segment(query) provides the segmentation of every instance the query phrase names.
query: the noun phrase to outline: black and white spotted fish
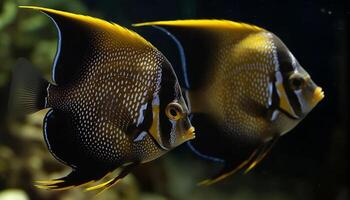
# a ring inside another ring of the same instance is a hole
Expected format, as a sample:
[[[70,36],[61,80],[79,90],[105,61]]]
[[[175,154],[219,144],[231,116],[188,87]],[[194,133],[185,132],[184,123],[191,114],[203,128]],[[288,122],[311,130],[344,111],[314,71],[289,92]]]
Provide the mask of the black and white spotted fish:
[[[135,24],[135,26],[153,26],[164,31],[168,35],[172,37],[179,49],[183,65],[183,73],[177,77],[183,77],[182,86],[188,89],[189,99],[189,107],[194,114],[191,122],[196,128],[197,136],[195,140],[188,142],[191,149],[201,156],[213,160],[223,162],[225,166],[220,173],[208,180],[202,182],[205,186],[214,183],[232,174],[241,169],[251,170],[258,162],[262,160],[278,138],[296,126],[316,105],[324,96],[322,89],[313,82],[309,74],[305,71],[282,41],[274,34],[262,28],[256,26],[224,20],[179,20],[177,21],[164,21]]]
[[[95,18],[39,7],[26,6],[22,7],[41,11],[52,19],[57,28],[59,37],[58,49],[54,62],[52,74],[52,84],[45,80],[22,60],[15,69],[12,88],[12,101],[14,111],[29,113],[45,108],[49,109],[44,120],[44,135],[48,148],[55,158],[72,168],[72,172],[65,177],[49,181],[38,182],[38,187],[50,189],[65,189],[91,182],[98,181],[117,168],[123,168],[118,176],[104,183],[87,188],[87,190],[99,189],[103,190],[113,185],[129,173],[132,168],[140,164],[157,158],[163,154],[186,141],[194,138],[194,129],[188,118],[189,111],[184,101],[179,83],[170,63],[156,48],[136,33],[118,25]]]

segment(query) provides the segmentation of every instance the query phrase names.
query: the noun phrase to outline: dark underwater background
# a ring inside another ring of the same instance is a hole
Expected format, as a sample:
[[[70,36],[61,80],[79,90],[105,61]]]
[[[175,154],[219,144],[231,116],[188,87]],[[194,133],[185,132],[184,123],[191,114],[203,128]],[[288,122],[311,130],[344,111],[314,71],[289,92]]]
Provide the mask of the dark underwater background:
[[[56,49],[57,38],[55,28],[48,18],[37,12],[17,9],[17,5],[35,5],[95,16],[131,28],[131,23],[159,20],[186,19],[225,19],[250,23],[266,28],[280,37],[305,69],[309,72],[316,83],[323,88],[326,96],[306,118],[295,128],[279,140],[265,160],[247,175],[237,174],[209,187],[197,187],[196,183],[212,175],[220,168],[220,164],[213,163],[202,160],[190,152],[186,145],[182,145],[159,159],[141,166],[117,185],[100,195],[96,199],[155,200],[171,199],[178,200],[216,199],[245,200],[349,200],[348,170],[349,134],[348,88],[349,24],[347,19],[350,15],[349,3],[345,1],[317,0],[296,0],[292,1],[270,0],[258,0],[254,1],[242,0],[201,0],[75,0],[0,0],[0,200],[67,200],[90,199],[94,194],[78,189],[60,192],[41,190],[34,187],[34,180],[54,178],[66,173],[69,170],[53,158],[46,149],[42,135],[42,121],[44,112],[14,120],[8,118],[6,111],[10,85],[11,69],[18,58],[27,58],[43,73],[49,78],[50,68]],[[158,46],[176,68],[179,64],[175,50],[166,46]],[[157,46],[162,44],[162,39],[144,29],[135,29]]]

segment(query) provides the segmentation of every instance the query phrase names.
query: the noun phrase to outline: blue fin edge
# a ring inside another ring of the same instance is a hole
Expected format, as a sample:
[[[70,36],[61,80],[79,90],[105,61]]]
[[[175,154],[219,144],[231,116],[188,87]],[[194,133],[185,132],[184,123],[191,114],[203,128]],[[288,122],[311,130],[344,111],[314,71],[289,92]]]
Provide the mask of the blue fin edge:
[[[52,73],[51,78],[52,76],[52,80],[56,85],[56,81],[55,74],[57,64],[61,50],[61,46],[62,36],[61,31],[56,21],[48,14],[42,11],[40,11],[44,14],[51,19],[51,20],[54,24],[56,28],[58,36],[57,47],[57,48],[54,60],[52,67]]]
[[[171,38],[175,43],[177,47],[180,57],[181,61],[181,65],[183,73],[183,78],[186,88],[189,89],[190,87],[190,86],[187,74],[187,69],[186,58],[183,46],[182,45],[178,39],[166,29],[162,27],[154,25],[151,27],[153,27],[163,32]]]
[[[225,160],[210,156],[208,156],[204,154],[203,154],[196,149],[191,143],[189,140],[188,142],[186,142],[188,147],[197,155],[202,158],[208,160],[215,162],[221,163],[225,163]]]

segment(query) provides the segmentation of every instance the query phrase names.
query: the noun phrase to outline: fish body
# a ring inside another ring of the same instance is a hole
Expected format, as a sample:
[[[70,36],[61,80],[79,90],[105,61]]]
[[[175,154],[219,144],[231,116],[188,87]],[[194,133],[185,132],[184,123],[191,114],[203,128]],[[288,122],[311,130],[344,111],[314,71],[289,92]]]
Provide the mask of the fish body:
[[[202,182],[202,184],[208,185],[216,182],[244,168],[248,171],[264,158],[278,138],[296,126],[324,96],[322,89],[315,84],[283,42],[274,34],[262,28],[252,25],[224,20],[178,20],[171,21],[148,22],[134,25],[159,27],[168,35],[172,35],[182,54],[181,58],[186,64],[183,71],[184,75],[177,75],[184,78],[182,87],[187,89],[190,110],[193,114],[192,122],[196,128],[197,136],[195,140],[188,142],[191,149],[200,156],[225,163],[224,168],[215,176],[208,180]]]
[[[65,177],[51,181],[40,181],[38,187],[50,189],[65,189],[99,180],[117,168],[124,168],[116,178],[89,188],[86,190],[106,189],[112,186],[129,173],[132,168],[140,164],[155,159],[184,142],[194,138],[194,130],[188,118],[189,111],[184,101],[179,83],[170,63],[157,49],[139,35],[123,27],[95,18],[50,9],[35,7],[23,7],[41,11],[52,19],[57,28],[59,37],[58,48],[53,67],[52,76],[52,82],[45,81],[24,62],[20,62],[15,70],[13,84],[14,101],[27,113],[47,108],[49,109],[44,120],[44,136],[48,148],[55,158],[72,168],[72,172]]]

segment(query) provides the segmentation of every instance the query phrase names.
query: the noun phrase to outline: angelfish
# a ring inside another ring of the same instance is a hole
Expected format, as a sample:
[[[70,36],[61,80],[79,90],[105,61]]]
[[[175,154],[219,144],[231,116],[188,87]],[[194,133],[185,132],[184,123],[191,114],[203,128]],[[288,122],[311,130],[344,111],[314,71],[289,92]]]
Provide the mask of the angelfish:
[[[43,109],[49,109],[44,119],[44,136],[48,149],[55,158],[72,168],[71,172],[67,176],[49,181],[39,181],[37,187],[51,189],[66,189],[100,180],[108,174],[118,168],[122,169],[118,176],[100,184],[88,187],[87,190],[99,189],[103,191],[119,181],[129,173],[134,167],[157,158],[179,145],[195,137],[194,129],[188,117],[189,111],[186,105],[176,76],[170,63],[153,45],[136,33],[118,25],[95,18],[46,8],[27,6],[20,6],[24,8],[38,10],[42,12],[52,19],[58,31],[58,47],[52,71],[52,82],[47,81],[25,61],[20,61],[14,71],[11,98],[13,112],[31,113]]]
[[[257,26],[225,20],[177,20],[140,23],[134,26],[152,26],[161,30],[173,39],[178,48],[182,61],[182,74],[178,74],[188,96],[190,109],[193,114],[192,124],[196,127],[197,138],[188,142],[190,148],[197,154],[207,159],[224,163],[223,169],[213,177],[200,183],[204,185],[210,185],[240,170],[249,171],[264,158],[278,138],[292,129],[324,98],[324,92],[312,80],[310,76],[302,67],[283,42],[273,33]]]

